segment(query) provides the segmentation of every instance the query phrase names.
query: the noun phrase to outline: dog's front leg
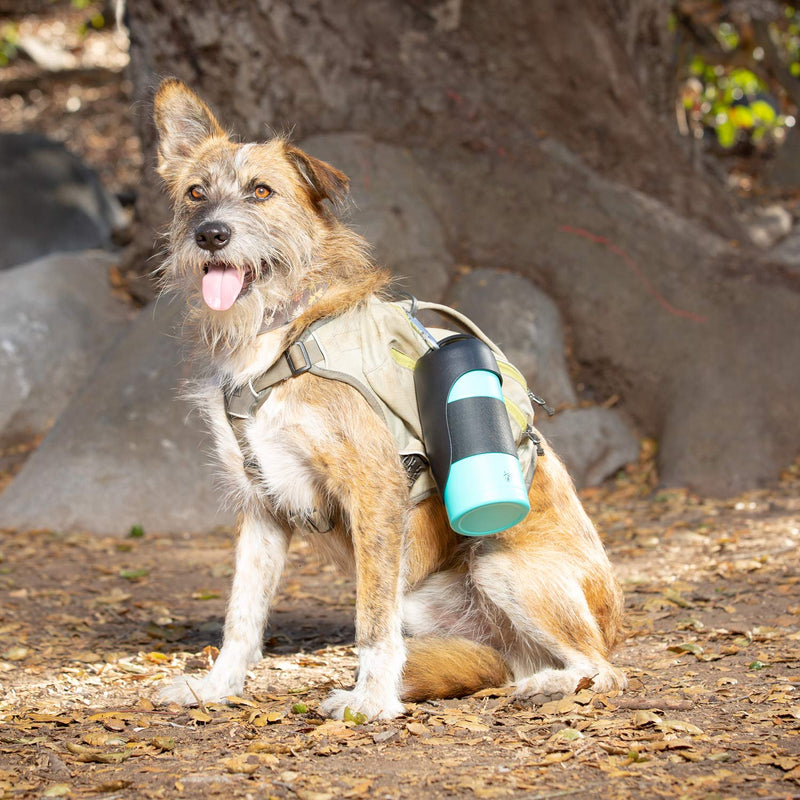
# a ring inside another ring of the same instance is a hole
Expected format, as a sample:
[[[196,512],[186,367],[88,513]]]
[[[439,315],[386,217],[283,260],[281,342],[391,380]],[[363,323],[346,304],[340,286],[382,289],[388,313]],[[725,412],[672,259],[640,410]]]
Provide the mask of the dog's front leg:
[[[241,522],[237,546],[235,572],[225,620],[223,646],[211,671],[201,679],[182,676],[160,691],[159,698],[162,702],[175,702],[186,705],[223,700],[242,691],[247,669],[261,658],[262,637],[268,614],[285,564],[291,533],[283,529],[273,518],[244,515]]]
[[[349,514],[356,564],[357,593],[356,600],[356,642],[359,652],[358,678],[353,690],[335,690],[321,705],[322,713],[341,720],[347,707],[370,718],[391,719],[405,712],[399,697],[399,687],[405,658],[400,607],[406,513],[400,502],[404,487],[389,485],[389,491],[377,492],[373,490],[351,498]]]

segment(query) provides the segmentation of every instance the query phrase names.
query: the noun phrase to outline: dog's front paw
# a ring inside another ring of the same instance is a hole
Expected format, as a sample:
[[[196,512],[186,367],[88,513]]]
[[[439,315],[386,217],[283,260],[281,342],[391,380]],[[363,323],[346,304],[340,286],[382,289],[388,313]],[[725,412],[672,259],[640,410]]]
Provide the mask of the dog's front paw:
[[[405,713],[405,708],[396,695],[368,693],[356,687],[352,690],[334,690],[320,706],[320,710],[323,715],[336,719],[343,719],[345,709],[349,708],[354,714],[359,713],[363,714],[369,719],[392,719]]]
[[[169,684],[161,688],[157,694],[157,701],[163,704],[174,703],[185,706],[195,706],[200,704],[225,701],[227,697],[240,694],[243,688],[244,680],[238,680],[230,678],[218,678],[212,672],[202,678],[195,678],[182,675]]]

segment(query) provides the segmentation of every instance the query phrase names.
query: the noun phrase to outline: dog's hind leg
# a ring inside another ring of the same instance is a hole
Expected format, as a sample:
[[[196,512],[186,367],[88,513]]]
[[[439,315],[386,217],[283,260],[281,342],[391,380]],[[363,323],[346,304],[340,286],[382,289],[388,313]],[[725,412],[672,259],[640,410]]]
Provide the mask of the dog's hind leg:
[[[507,618],[511,633],[506,637],[504,655],[513,673],[518,696],[542,700],[575,692],[584,678],[594,689],[602,692],[623,688],[628,684],[625,676],[608,662],[607,657],[611,642],[600,624],[596,608],[590,608],[589,595],[593,592],[607,596],[607,601],[591,597],[593,606],[614,605],[613,613],[618,614],[619,593],[611,573],[599,568],[595,576],[593,568],[573,560],[564,552],[554,552],[544,548],[526,552],[522,548],[506,549],[500,541],[475,558],[472,568],[472,576],[478,590]]]
[[[262,637],[268,614],[285,564],[291,533],[283,529],[273,518],[244,515],[240,527],[236,553],[236,568],[225,620],[223,645],[216,661],[210,672],[201,679],[182,676],[159,692],[159,701],[187,705],[224,700],[228,696],[240,694],[244,684],[247,668],[261,658]]]

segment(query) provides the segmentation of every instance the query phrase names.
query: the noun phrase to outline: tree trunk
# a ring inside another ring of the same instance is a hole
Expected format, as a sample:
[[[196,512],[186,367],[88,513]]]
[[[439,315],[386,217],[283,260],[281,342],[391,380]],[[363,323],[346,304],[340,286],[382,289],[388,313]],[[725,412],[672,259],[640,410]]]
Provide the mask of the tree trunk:
[[[556,4],[511,0],[491,4],[451,0],[376,0],[367,4],[334,0],[264,0],[250,5],[211,0],[200,7],[183,0],[141,0],[130,5],[133,80],[145,114],[140,128],[148,153],[154,152],[148,101],[159,78],[172,74],[186,81],[244,138],[264,138],[266,127],[292,131],[295,139],[330,131],[360,131],[378,140],[407,146],[426,169],[453,256],[464,264],[512,269],[530,277],[553,294],[569,323],[579,379],[601,400],[616,394],[644,433],[660,438],[662,478],[667,482],[724,494],[770,481],[796,455],[800,432],[800,376],[791,339],[800,313],[799,281],[790,274],[764,264],[737,242],[730,201],[722,189],[694,171],[670,120],[675,68],[664,3],[657,0],[571,0]],[[166,211],[148,174],[140,203],[141,216],[150,227],[163,222]]]

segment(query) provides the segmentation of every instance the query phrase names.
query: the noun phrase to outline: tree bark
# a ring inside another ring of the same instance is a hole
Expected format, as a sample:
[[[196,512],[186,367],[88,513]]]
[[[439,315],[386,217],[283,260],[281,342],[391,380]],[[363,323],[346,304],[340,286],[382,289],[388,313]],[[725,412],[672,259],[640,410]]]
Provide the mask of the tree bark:
[[[800,308],[797,279],[767,266],[738,242],[731,201],[722,188],[694,170],[672,124],[674,46],[666,27],[666,5],[656,0],[568,0],[557,4],[512,0],[486,4],[461,0],[376,0],[367,4],[337,0],[262,0],[248,5],[212,0],[197,7],[186,0],[140,0],[130,5],[132,78],[144,112],[140,126],[147,153],[154,153],[148,102],[159,79],[172,74],[192,85],[242,138],[264,138],[266,128],[291,131],[297,140],[318,132],[355,131],[410,148],[427,170],[453,255],[464,264],[514,269],[543,285],[556,298],[571,328],[578,377],[600,401],[615,393],[644,433],[661,439],[663,480],[724,494],[772,480],[797,452],[800,384],[791,337]],[[148,174],[139,207],[147,227],[161,225],[167,213]]]

